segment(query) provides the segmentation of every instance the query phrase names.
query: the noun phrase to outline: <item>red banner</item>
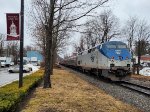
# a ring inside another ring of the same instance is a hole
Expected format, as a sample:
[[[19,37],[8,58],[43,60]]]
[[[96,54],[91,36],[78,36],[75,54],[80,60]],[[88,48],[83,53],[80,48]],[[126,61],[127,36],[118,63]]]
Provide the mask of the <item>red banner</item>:
[[[8,41],[13,40],[19,40],[20,39],[19,36],[19,13],[8,13],[6,14],[7,24],[7,39]]]

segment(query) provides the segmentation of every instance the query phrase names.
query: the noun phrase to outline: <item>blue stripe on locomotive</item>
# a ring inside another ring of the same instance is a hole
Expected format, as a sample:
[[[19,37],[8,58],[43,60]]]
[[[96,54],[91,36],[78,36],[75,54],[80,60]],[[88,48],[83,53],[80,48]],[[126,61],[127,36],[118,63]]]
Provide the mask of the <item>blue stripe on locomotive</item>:
[[[103,44],[101,48],[99,48],[99,51],[105,56],[110,59],[112,59],[113,56],[115,60],[126,60],[127,56],[129,60],[130,58],[131,60],[131,55],[129,49],[127,48],[107,48],[107,45],[117,45],[115,46],[120,45],[126,45],[126,44],[120,41],[109,41],[111,42],[107,42]]]

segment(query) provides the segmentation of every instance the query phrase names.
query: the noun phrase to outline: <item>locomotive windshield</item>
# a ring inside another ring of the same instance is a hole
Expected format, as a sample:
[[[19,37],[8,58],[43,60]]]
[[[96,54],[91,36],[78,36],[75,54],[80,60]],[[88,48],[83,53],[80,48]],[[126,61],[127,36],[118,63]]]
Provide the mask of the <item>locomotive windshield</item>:
[[[125,45],[107,45],[105,46],[109,49],[114,49],[119,48],[123,49],[121,48],[127,48],[127,46]]]
[[[127,46],[125,45],[117,45],[117,48],[127,48]]]
[[[118,46],[114,45],[106,45],[107,48],[116,48]]]

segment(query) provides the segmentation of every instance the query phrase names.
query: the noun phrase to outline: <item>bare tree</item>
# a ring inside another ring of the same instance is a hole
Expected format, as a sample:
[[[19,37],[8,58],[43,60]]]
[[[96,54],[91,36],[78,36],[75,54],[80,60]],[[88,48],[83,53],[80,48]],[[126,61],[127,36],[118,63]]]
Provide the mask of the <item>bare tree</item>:
[[[123,33],[128,42],[128,45],[132,52],[133,53],[133,45],[135,42],[135,54],[138,55],[138,65],[139,65],[137,69],[137,74],[139,74],[139,70],[140,62],[141,55],[142,55],[147,52],[147,49],[146,49],[148,45],[149,44],[147,44],[150,39],[150,26],[146,24],[148,23],[147,22],[143,20],[138,20],[138,18],[134,17],[130,17],[126,24],[123,28]],[[133,71],[134,73],[134,68]],[[133,56],[133,54],[131,55]]]
[[[110,10],[105,10],[97,16],[92,18],[91,20],[87,21],[85,25],[85,30],[81,33],[83,33],[82,38],[83,38],[86,45],[88,49],[91,47],[95,46],[97,44],[109,41],[110,39],[118,36],[119,34],[120,36],[119,23],[117,17],[114,15],[113,14]]]
[[[33,50],[31,46],[28,45],[25,47],[26,51],[32,51]]]
[[[150,41],[150,24],[149,26],[145,20],[141,20],[138,24],[137,28],[138,26],[137,35],[137,39],[139,40],[143,40]]]
[[[2,34],[0,34],[0,56],[2,56],[3,52],[3,48],[5,36]]]
[[[100,33],[95,32],[99,29],[95,27],[95,25],[94,20],[90,20],[88,21],[87,21],[85,25],[85,29],[81,37],[82,40],[83,38],[86,48],[87,49],[88,49],[94,46],[95,46],[96,43],[98,38],[101,36],[99,35]]]
[[[9,57],[12,56],[14,63],[14,64],[18,64],[17,63],[19,56],[19,41],[8,41],[6,45],[7,45],[6,49],[4,50],[6,50],[6,54],[5,55]]]
[[[105,11],[101,13],[97,20],[97,24],[98,23],[98,19],[100,20],[100,24],[98,25],[101,25],[100,30],[101,36],[102,34],[102,38],[101,42],[103,42],[101,43],[109,41],[110,39],[118,36],[119,34],[120,36],[119,25],[119,21],[115,15],[114,16],[111,10],[105,10]]]
[[[135,38],[136,40],[136,35],[137,29],[138,19],[135,17],[130,17],[129,20],[128,20],[123,28],[123,30],[122,30],[124,35],[128,42],[128,47],[132,50],[133,45]]]
[[[150,42],[145,40],[140,40],[140,46],[139,46],[139,41],[135,41],[135,54],[138,56],[139,49],[140,49],[140,55],[145,55],[145,54],[148,54],[149,52],[148,50],[149,50],[149,45],[150,45]],[[139,48],[140,47],[140,48]]]
[[[133,59],[133,43],[135,43],[135,40],[137,36],[136,33],[137,35],[137,29],[138,19],[135,17],[130,17],[127,21],[125,25],[122,30],[123,34],[123,35],[128,42],[128,47],[129,47],[132,54],[132,58],[133,66],[135,64],[135,59]],[[133,67],[133,73],[135,73],[135,68]]]
[[[45,38],[43,42],[45,49],[45,64],[44,83],[44,88],[52,87],[51,86],[50,76],[52,72],[53,66],[51,66],[53,62],[52,63],[53,58],[53,54],[56,48],[57,42],[63,38],[65,38],[61,35],[67,34],[66,31],[69,29],[75,28],[77,26],[76,24],[72,24],[72,22],[74,23],[81,18],[87,16],[95,9],[101,6],[105,3],[109,1],[107,0],[103,0],[89,1],[90,2],[85,1],[71,0],[48,0],[50,1],[44,0],[34,0],[33,3],[33,10],[31,11],[35,11],[31,14],[33,14],[35,22],[37,28],[40,29],[45,30],[39,35],[43,34],[41,35],[45,34]],[[61,39],[59,38],[60,36],[61,38]],[[86,9],[88,10],[83,10]],[[78,11],[81,10],[83,11]],[[63,31],[65,32],[61,32],[62,31]]]
[[[139,69],[141,57],[141,53],[143,50],[142,46],[143,48],[144,46],[142,45],[146,45],[147,42],[150,41],[150,26],[146,24],[148,23],[147,22],[143,20],[141,20],[138,25],[137,35],[138,47],[135,48],[138,48],[138,54],[137,52],[138,56],[138,65],[139,65],[137,69],[137,74],[139,74]]]

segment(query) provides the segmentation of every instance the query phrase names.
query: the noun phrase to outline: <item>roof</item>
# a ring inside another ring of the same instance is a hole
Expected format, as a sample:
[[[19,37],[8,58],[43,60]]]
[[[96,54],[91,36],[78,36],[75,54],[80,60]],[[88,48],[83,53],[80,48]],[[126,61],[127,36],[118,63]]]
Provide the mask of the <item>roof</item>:
[[[150,55],[143,55],[142,57],[141,55],[141,60],[149,60],[150,62]]]

